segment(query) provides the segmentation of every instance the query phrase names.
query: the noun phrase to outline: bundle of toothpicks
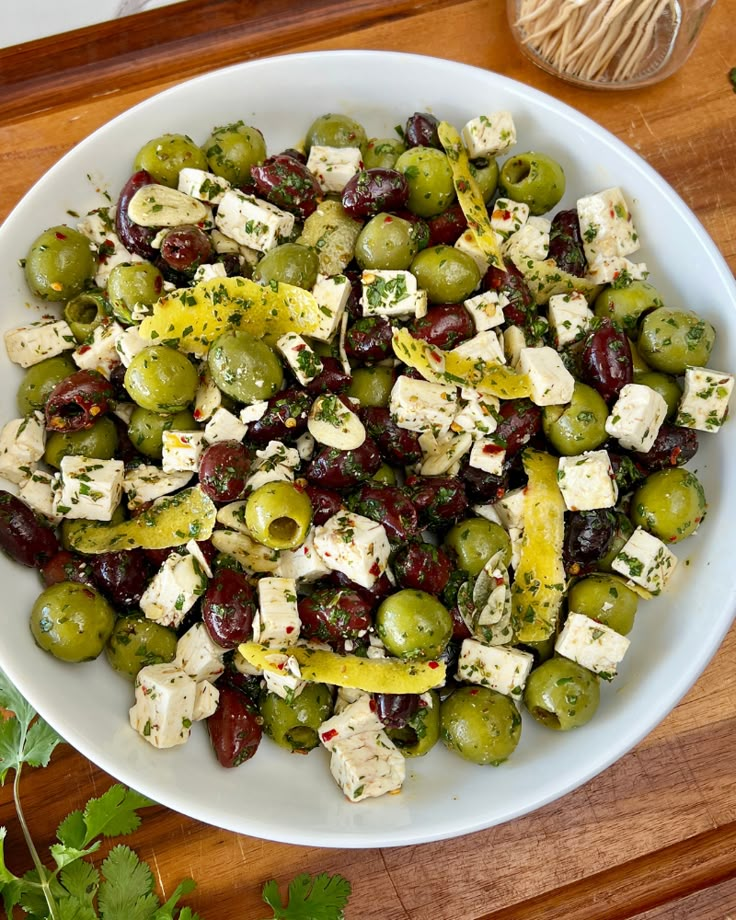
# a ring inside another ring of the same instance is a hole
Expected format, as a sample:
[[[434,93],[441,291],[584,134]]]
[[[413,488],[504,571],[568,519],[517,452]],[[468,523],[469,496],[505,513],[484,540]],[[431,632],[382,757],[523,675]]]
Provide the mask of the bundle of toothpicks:
[[[676,0],[520,0],[516,25],[522,41],[535,55],[559,72],[590,82],[625,83],[640,76],[660,62],[676,30],[680,13]]]

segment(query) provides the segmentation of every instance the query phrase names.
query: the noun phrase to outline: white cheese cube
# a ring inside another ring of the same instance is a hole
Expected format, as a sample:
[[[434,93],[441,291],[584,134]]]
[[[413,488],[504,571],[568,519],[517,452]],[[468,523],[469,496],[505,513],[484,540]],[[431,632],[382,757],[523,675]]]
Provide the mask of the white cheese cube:
[[[497,198],[490,216],[491,227],[505,239],[519,231],[527,222],[530,212],[529,206],[522,202],[517,202],[504,198]]]
[[[288,213],[267,202],[231,189],[224,194],[219,206],[215,221],[217,228],[224,234],[234,240],[239,244],[264,253],[275,247],[281,239],[290,235],[295,221],[294,215]]]
[[[355,702],[362,696],[371,696],[363,691],[353,688],[338,687],[336,693],[333,714],[338,715],[346,709],[350,704]]]
[[[220,697],[219,689],[207,680],[202,680],[196,684],[195,699],[192,720],[199,721],[208,718],[216,712]]]
[[[506,450],[501,447],[492,440],[486,438],[482,438],[475,441],[470,454],[469,461],[470,466],[495,476],[501,477],[503,473],[506,456]]]
[[[623,448],[640,452],[648,452],[652,447],[667,413],[667,405],[662,395],[646,385],[631,383],[623,387],[605,423],[605,430],[611,436],[617,439]]]
[[[213,379],[206,360],[200,364],[198,369],[199,379],[194,401],[193,416],[197,422],[208,421],[222,404],[222,394]]]
[[[677,565],[678,559],[663,542],[638,526],[611,564],[612,569],[654,594],[659,594],[665,588]]]
[[[267,645],[294,645],[299,637],[301,623],[297,607],[296,583],[294,579],[281,577],[262,577],[258,582],[259,608],[253,623],[254,641]]]
[[[62,515],[58,514],[54,509],[55,494],[58,488],[59,477],[51,475],[41,470],[35,470],[19,491],[19,497],[35,511],[50,521],[53,525],[57,525],[62,519]]]
[[[166,472],[154,465],[144,464],[126,471],[123,482],[123,487],[128,499],[128,507],[134,508],[181,489],[191,480],[193,474],[189,471],[183,472]]]
[[[452,353],[471,360],[495,364],[505,364],[505,355],[497,333],[491,329],[479,333],[452,349]]]
[[[171,552],[149,584],[141,598],[139,605],[146,617],[166,626],[177,627],[207,588],[207,579],[198,560],[190,553],[183,554]]]
[[[557,481],[568,511],[584,511],[614,507],[618,496],[618,490],[609,456],[607,450],[588,451],[581,455],[559,457]]]
[[[247,431],[247,425],[227,409],[220,407],[214,413],[204,428],[204,439],[209,444],[231,440],[241,442]]]
[[[34,473],[37,463],[43,456],[45,448],[46,430],[43,416],[39,411],[27,417],[15,419],[5,424],[0,432],[0,476],[18,485],[24,485]]]
[[[115,345],[119,358],[123,365],[127,368],[138,353],[154,344],[152,340],[142,337],[134,326],[125,329],[115,340]]]
[[[456,387],[414,379],[401,374],[396,381],[391,391],[389,408],[392,416],[397,425],[408,430],[419,432],[431,429],[435,434],[448,431],[454,419],[457,405]]]
[[[526,347],[521,350],[518,363],[518,370],[522,373],[528,374],[532,390],[531,399],[534,404],[540,406],[565,404],[571,401],[575,383],[575,379],[565,366],[558,352],[548,346],[538,348]]]
[[[579,292],[564,293],[550,296],[548,307],[548,315],[550,326],[555,336],[556,343],[559,348],[581,339],[588,330],[593,319],[593,313],[589,308],[586,298]]]
[[[170,664],[144,666],[138,673],[135,683],[135,704],[129,711],[130,724],[143,738],[156,748],[169,748],[185,743],[189,738],[194,715],[197,683],[177,666]]]
[[[115,321],[101,323],[94,328],[90,342],[82,344],[73,354],[73,359],[80,369],[97,371],[109,380],[114,370],[121,364],[121,357],[117,348],[118,339],[125,333],[125,328]]]
[[[4,340],[9,360],[25,368],[34,365],[49,357],[53,357],[75,348],[77,343],[69,326],[64,320],[58,321],[41,321],[9,330],[4,333]]]
[[[429,430],[420,435],[419,442],[424,458],[420,466],[420,474],[424,476],[435,476],[447,474],[468,452],[471,448],[473,441],[472,435],[466,431],[458,433],[451,431],[441,433],[436,436]]]
[[[196,472],[205,446],[205,437],[204,432],[187,430],[169,430],[162,433],[162,467],[164,472],[187,471]]]
[[[317,580],[329,574],[331,570],[322,561],[314,546],[314,531],[312,527],[308,533],[303,544],[294,550],[281,551],[275,574],[281,577],[288,578],[303,582],[309,582]]]
[[[331,517],[322,525],[315,527],[314,542],[315,549],[326,566],[332,570],[341,572],[357,584],[369,589],[387,568],[391,550],[384,526],[361,515],[342,510]]]
[[[404,758],[384,731],[376,733],[364,732],[337,743],[331,755],[330,766],[331,773],[348,799],[354,803],[369,797],[375,797],[399,790],[404,782],[406,767]]]
[[[214,682],[224,671],[224,665],[223,661],[225,650],[213,641],[204,624],[200,622],[195,624],[180,637],[177,643],[176,654],[173,663],[184,671],[197,682],[206,681]]]
[[[481,278],[485,275],[489,267],[489,261],[483,250],[477,242],[475,235],[471,229],[466,229],[458,238],[455,242],[454,247],[472,258],[475,262],[480,272]],[[497,239],[500,245],[501,239],[500,235],[497,235]]]
[[[497,501],[492,505],[503,527],[507,530],[511,528],[523,529],[525,518],[526,488],[521,487],[507,492]]]
[[[468,151],[468,155],[472,159],[480,157],[494,157],[507,151],[516,141],[516,130],[512,115],[509,111],[500,111],[481,115],[466,123],[461,132],[463,141]]]
[[[623,658],[630,644],[630,640],[609,627],[579,613],[572,612],[568,616],[564,626],[555,644],[556,653],[575,662],[607,680],[611,679],[616,675],[618,665]]]
[[[268,409],[268,401],[262,400],[246,406],[240,412],[240,419],[245,425],[257,421],[263,417]]]
[[[279,659],[279,666],[283,665],[282,669],[277,673],[267,669],[263,671],[263,676],[267,690],[275,694],[288,702],[293,701],[303,690],[307,686],[307,682],[301,679],[300,666],[294,656],[282,655],[269,656],[271,660]]]
[[[196,268],[193,279],[195,284],[200,282],[209,281],[216,279],[220,279],[228,277],[227,269],[222,262],[204,263]]]
[[[321,373],[323,368],[322,362],[312,349],[301,336],[293,332],[289,332],[280,337],[275,345],[284,358],[294,375],[302,386],[305,386]]]
[[[509,236],[502,248],[503,255],[514,262],[529,258],[542,261],[547,258],[550,242],[551,222],[545,218],[537,216],[530,216],[520,228]]]
[[[496,430],[498,422],[499,400],[493,396],[479,393],[464,387],[461,393],[462,401],[457,410],[451,426],[451,430],[468,432],[474,439],[485,438]]]
[[[232,188],[229,181],[210,172],[192,167],[185,167],[180,170],[178,178],[178,190],[189,196],[214,205],[220,204],[225,193]]]
[[[494,291],[487,291],[465,300],[464,305],[472,317],[477,332],[482,332],[503,324],[505,320],[503,308],[509,300],[504,295],[500,295]]]
[[[409,317],[417,315],[417,309],[426,304],[426,292],[417,290],[417,282],[415,276],[409,271],[371,269],[363,271],[361,277],[362,290],[361,303],[363,316]]]
[[[313,145],[310,150],[306,168],[315,176],[323,192],[334,192],[341,193],[347,183],[362,167],[362,154],[359,147],[335,147],[319,145]]]
[[[316,443],[314,438],[308,431],[305,432],[296,440],[295,445],[299,455],[302,461],[308,461],[313,457]]]
[[[729,401],[734,385],[734,375],[702,367],[686,367],[683,394],[679,403],[675,424],[679,426],[705,431],[717,431],[726,419]]]
[[[327,276],[319,274],[317,280],[312,290],[314,296],[318,303],[321,315],[319,328],[311,331],[309,337],[325,342],[331,341],[335,335],[338,329],[351,293],[351,285],[348,279],[342,275]]]
[[[321,742],[330,752],[334,751],[336,744],[359,734],[367,732],[378,733],[384,729],[384,725],[376,714],[376,705],[370,694],[360,692],[355,700],[342,708],[340,713],[331,717],[320,725],[318,734]]]
[[[67,455],[62,458],[60,466],[61,479],[59,491],[54,496],[54,512],[70,519],[83,519],[109,522],[122,497],[124,476],[124,462],[116,460],[103,460]]]
[[[518,649],[501,646],[490,646],[475,639],[465,639],[462,643],[458,660],[457,675],[460,680],[484,686],[520,700],[526,681],[533,666],[534,658],[532,654]]]
[[[611,284],[623,279],[640,280],[647,278],[648,272],[646,263],[634,263],[622,256],[597,256],[594,261],[589,263],[586,279],[595,284]]]
[[[634,226],[628,205],[619,187],[613,187],[592,195],[577,199],[577,211],[586,259],[591,265],[600,256],[607,258],[625,256],[639,249],[639,238]]]
[[[506,328],[503,333],[503,346],[507,362],[513,369],[517,367],[522,350],[527,347],[526,337],[522,328],[515,325],[511,325]]]

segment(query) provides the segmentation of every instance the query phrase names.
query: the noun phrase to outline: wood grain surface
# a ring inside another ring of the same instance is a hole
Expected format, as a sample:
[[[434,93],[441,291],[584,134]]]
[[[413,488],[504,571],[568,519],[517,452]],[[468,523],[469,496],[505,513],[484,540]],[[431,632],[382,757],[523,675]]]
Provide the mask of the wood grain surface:
[[[271,876],[284,883],[300,871],[340,871],[354,885],[348,920],[652,920],[725,920],[736,917],[736,630],[732,629],[701,679],[669,717],[635,749],[582,788],[524,818],[456,840],[403,848],[340,851],[275,844],[217,830],[157,806],[129,843],[150,863],[165,895],[170,893],[183,875],[193,876],[199,888],[187,901],[208,920],[264,917],[259,889]],[[433,54],[498,71],[561,98],[602,124],[635,149],[668,180],[696,212],[734,271],[736,267],[736,98],[727,76],[736,61],[733,33],[734,0],[717,3],[692,59],[678,74],[659,85],[639,91],[604,93],[572,88],[533,68],[512,46],[501,0],[468,0],[456,3],[345,3],[325,14],[324,32],[309,14],[314,4],[275,0],[271,7],[290,11],[291,32],[257,22],[266,5],[253,3],[257,41],[250,45],[246,20],[239,38],[212,50],[201,70],[266,52],[332,48],[382,48]],[[150,50],[138,50],[144,65],[141,84],[125,75],[88,98],[49,89],[50,112],[29,115],[13,100],[0,123],[0,167],[4,176],[1,217],[63,152],[107,120],[192,70],[174,72]],[[69,748],[61,748],[48,769],[24,774],[23,795],[34,838],[46,847],[60,819],[108,786],[111,778]],[[0,824],[8,825],[7,860],[15,873],[29,867],[7,787],[0,791]],[[329,16],[346,17],[336,32]]]

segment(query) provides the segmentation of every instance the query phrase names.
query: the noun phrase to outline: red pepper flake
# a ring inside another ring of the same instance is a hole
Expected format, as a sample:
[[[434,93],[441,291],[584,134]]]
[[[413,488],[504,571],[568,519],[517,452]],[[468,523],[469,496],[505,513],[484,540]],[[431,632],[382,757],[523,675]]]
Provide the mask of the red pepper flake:
[[[674,447],[671,452],[669,460],[671,466],[676,466],[678,458],[681,452],[681,447]]]
[[[478,691],[477,689],[472,689],[469,691],[469,695],[477,695]]]
[[[203,413],[201,409],[195,409],[193,412],[193,416],[196,422],[202,419],[203,415]]]
[[[375,577],[379,577],[381,573],[380,568],[377,561],[374,562],[369,571],[369,573]]]
[[[374,699],[371,699],[369,703],[369,707],[372,712],[375,712],[377,708],[376,704]]]
[[[306,344],[298,344],[294,350],[297,352],[301,352],[302,351],[306,348]]]
[[[83,354],[87,352],[91,349],[91,345],[82,345],[78,350],[78,354]]]
[[[284,670],[285,666],[285,662],[281,662],[277,664],[278,671],[279,670]]]
[[[328,742],[338,735],[338,730],[334,729],[331,729],[321,735],[323,742]]]
[[[285,631],[286,631],[287,634],[289,634],[293,632],[295,627],[293,626],[287,626]]]
[[[439,363],[441,363],[442,359],[442,355],[435,353],[437,352],[431,352],[430,354],[433,359],[434,360]]]
[[[502,212],[502,216],[503,220],[510,220],[512,216],[512,214],[510,210],[507,209]]]
[[[613,218],[615,217],[615,213],[613,208],[609,209],[609,214],[611,218]]]
[[[55,234],[56,238],[60,240],[66,240],[67,238],[66,234],[57,231]]]
[[[384,219],[384,223],[389,223],[393,221],[393,219],[391,216],[387,215]]]
[[[432,661],[428,662],[428,667],[432,669],[436,669],[439,667],[439,663],[436,661]]]
[[[494,454],[499,453],[504,451],[504,448],[498,445],[492,444],[485,444],[482,449],[482,453],[487,454]]]

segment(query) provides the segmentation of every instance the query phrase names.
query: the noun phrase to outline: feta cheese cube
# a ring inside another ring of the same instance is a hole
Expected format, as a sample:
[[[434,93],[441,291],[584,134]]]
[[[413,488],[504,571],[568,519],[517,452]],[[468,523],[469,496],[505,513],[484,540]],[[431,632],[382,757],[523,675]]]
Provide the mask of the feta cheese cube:
[[[54,497],[54,512],[70,519],[83,519],[109,522],[122,497],[124,476],[124,462],[116,460],[103,460],[67,455],[62,458],[60,466],[61,477],[59,490]]]
[[[465,639],[462,643],[458,660],[457,675],[460,680],[484,686],[520,700],[526,681],[533,666],[534,658],[532,654],[518,649],[496,645],[490,646],[475,639]]]
[[[207,588],[207,579],[198,560],[190,553],[181,554],[177,552],[171,552],[149,584],[141,598],[139,605],[146,617],[166,626],[177,627]]]
[[[530,216],[523,225],[509,236],[502,248],[504,256],[514,262],[529,258],[542,261],[547,258],[550,242],[551,222],[543,217]]]
[[[529,206],[522,202],[517,202],[504,198],[497,198],[490,216],[491,227],[502,236],[504,240],[521,229],[527,222],[530,212]]]
[[[194,709],[192,717],[193,721],[200,721],[209,717],[214,714],[217,709],[220,695],[219,689],[207,680],[202,680],[196,684]]]
[[[583,614],[572,612],[568,616],[564,626],[555,644],[556,653],[575,662],[607,680],[611,679],[616,675],[618,665],[623,658],[630,644],[630,640],[609,627]]]
[[[316,442],[313,436],[306,430],[296,441],[295,446],[302,461],[310,460],[314,454]]]
[[[401,374],[391,390],[389,407],[393,419],[399,427],[418,432],[430,430],[437,434],[449,430],[455,416],[457,404],[456,387],[414,379]]]
[[[189,196],[214,205],[219,205],[225,193],[232,188],[228,180],[208,171],[190,167],[185,167],[180,170],[178,178],[178,190]]]
[[[550,296],[548,307],[548,315],[550,326],[555,336],[556,343],[559,348],[581,339],[588,330],[593,319],[593,313],[589,308],[586,298],[579,292],[564,293]]]
[[[254,641],[267,645],[294,645],[299,637],[301,623],[297,607],[296,581],[292,578],[274,577],[262,577],[258,582],[259,609],[254,619],[253,628]]]
[[[259,420],[263,417],[268,409],[268,401],[262,400],[246,406],[240,411],[240,420],[246,425]]]
[[[667,405],[660,393],[645,385],[632,383],[623,387],[605,423],[605,430],[612,437],[616,438],[624,449],[647,453],[652,447],[667,413]]]
[[[143,738],[156,748],[168,748],[185,743],[189,738],[194,715],[196,684],[194,680],[177,666],[168,663],[146,666],[139,671],[135,681],[135,704],[129,711],[130,724]]]
[[[567,404],[571,401],[575,383],[575,379],[565,366],[558,352],[549,346],[537,347],[524,347],[519,354],[518,370],[522,373],[528,374],[532,388],[531,400],[536,405],[541,406]]]
[[[334,192],[341,193],[347,183],[362,167],[362,154],[359,147],[335,147],[320,145],[311,145],[307,164],[307,168],[316,178],[323,192]]]
[[[489,267],[489,261],[483,250],[477,242],[475,235],[471,229],[466,229],[458,238],[455,242],[454,247],[460,251],[470,256],[475,262],[479,269],[481,278],[485,275]],[[500,235],[497,235],[497,239],[500,245],[501,239]]]
[[[331,341],[337,332],[351,293],[351,285],[348,279],[342,275],[329,276],[325,275],[319,275],[312,291],[314,296],[318,303],[320,310],[320,324],[318,328],[310,332],[310,337],[325,342]]]
[[[289,332],[280,337],[275,345],[284,358],[294,375],[302,386],[305,386],[321,373],[323,368],[322,362],[312,349],[301,336],[293,332]]]
[[[505,364],[505,355],[497,333],[491,329],[479,333],[452,349],[452,353],[474,361],[482,361],[487,363],[500,364]]]
[[[557,481],[568,511],[584,511],[614,507],[618,496],[618,490],[609,456],[607,450],[588,451],[581,455],[560,457],[558,463]]]
[[[627,255],[639,249],[639,238],[634,226],[628,205],[619,187],[613,187],[577,200],[577,210],[585,255],[589,264],[594,263],[598,257],[612,258]]]
[[[376,705],[371,695],[367,693],[360,692],[355,700],[344,707],[339,714],[334,715],[320,725],[318,733],[321,742],[330,752],[334,751],[336,744],[359,734],[367,732],[376,733],[381,732],[384,726],[376,713]]]
[[[268,670],[263,670],[263,676],[267,690],[275,694],[288,702],[293,701],[303,690],[308,683],[301,679],[301,670],[298,662],[295,657],[286,655],[274,655],[269,657],[271,661],[277,658],[279,666],[283,668],[278,673]]]
[[[109,380],[113,372],[121,363],[121,357],[117,348],[117,342],[125,332],[125,328],[115,321],[101,323],[94,328],[90,342],[82,344],[73,354],[73,359],[80,369],[97,371]]]
[[[35,470],[19,491],[19,496],[29,507],[49,520],[54,526],[60,523],[63,517],[54,510],[55,494],[58,488],[59,477],[51,475],[41,470]]]
[[[154,344],[151,340],[141,336],[136,327],[131,327],[124,330],[115,340],[115,347],[122,365],[127,368],[138,353]]]
[[[525,516],[526,490],[523,486],[505,493],[493,506],[503,527],[508,530],[513,527],[523,529]]]
[[[676,567],[678,559],[663,542],[638,526],[611,564],[612,569],[654,594],[659,594],[666,586]]]
[[[462,401],[457,410],[451,425],[451,431],[467,431],[474,439],[485,438],[496,430],[498,422],[499,400],[493,396],[479,393],[464,387],[461,392]]]
[[[506,451],[491,439],[481,438],[474,442],[469,459],[470,466],[495,476],[502,477],[506,458]]]
[[[24,485],[34,473],[37,463],[43,456],[45,448],[46,430],[43,416],[39,411],[27,417],[15,419],[5,424],[0,432],[0,476],[18,485]]]
[[[317,580],[329,574],[331,570],[322,561],[314,546],[314,531],[312,527],[308,533],[303,544],[294,550],[281,551],[275,574],[281,577],[293,579],[302,582],[309,582]]]
[[[685,372],[683,394],[679,403],[675,424],[679,426],[705,431],[717,431],[726,419],[729,402],[734,385],[734,375],[706,368],[688,366]]]
[[[426,306],[426,292],[417,290],[417,281],[414,275],[408,271],[371,269],[363,271],[361,277],[362,290],[361,303],[363,316],[409,317],[418,315],[418,311]]]
[[[331,773],[348,799],[354,803],[369,797],[376,797],[387,793],[399,791],[404,781],[406,768],[404,758],[384,731],[376,733],[363,732],[337,743],[331,755],[330,766]]]
[[[588,264],[586,279],[595,284],[611,284],[623,278],[627,278],[631,280],[641,280],[647,278],[648,272],[646,263],[634,263],[622,256],[598,256]]]
[[[143,464],[126,471],[123,482],[123,487],[128,499],[129,508],[135,508],[183,488],[192,479],[192,472],[188,471],[180,472],[166,472],[154,465]]]
[[[206,681],[214,682],[224,671],[223,659],[226,650],[213,641],[204,624],[200,622],[195,624],[180,637],[177,643],[176,654],[173,663],[184,671],[197,682]]]
[[[224,194],[219,206],[215,221],[217,228],[224,234],[234,240],[239,244],[264,253],[275,247],[282,238],[289,236],[293,229],[295,220],[294,215],[288,213],[267,202],[231,189]]]
[[[214,413],[204,428],[204,439],[209,444],[231,440],[241,442],[247,431],[247,425],[227,409],[220,407]]]
[[[186,430],[169,430],[162,433],[162,468],[164,472],[187,471],[196,472],[205,446],[205,432]]]
[[[50,320],[38,322],[8,330],[4,334],[4,342],[9,359],[23,368],[27,368],[38,363],[47,358],[53,357],[75,348],[77,343],[69,326],[64,320],[56,321]]]
[[[362,587],[369,589],[387,568],[391,550],[384,526],[361,515],[345,511],[341,511],[331,517],[322,525],[315,527],[314,542],[315,549],[326,566],[331,570],[341,572]]]
[[[193,279],[194,283],[209,281],[216,279],[220,279],[228,277],[227,269],[222,262],[216,262],[212,263],[207,263],[199,265],[195,271]]]
[[[468,150],[468,154],[471,159],[482,157],[494,157],[507,151],[516,141],[516,130],[512,115],[509,111],[500,111],[481,115],[466,123],[461,132],[463,141]]]
[[[487,291],[464,300],[464,305],[472,317],[477,332],[482,332],[503,324],[505,320],[503,309],[508,300],[504,295],[500,295],[494,291]]]

